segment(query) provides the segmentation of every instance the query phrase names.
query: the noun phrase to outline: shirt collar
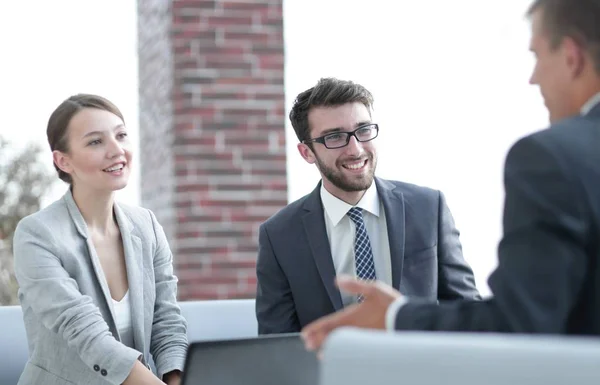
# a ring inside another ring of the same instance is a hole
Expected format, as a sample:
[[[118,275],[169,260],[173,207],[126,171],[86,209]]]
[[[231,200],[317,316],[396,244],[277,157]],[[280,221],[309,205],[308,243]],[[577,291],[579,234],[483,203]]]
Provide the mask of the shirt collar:
[[[373,182],[356,206],[352,206],[331,194],[324,186],[323,184],[321,185],[320,194],[323,204],[325,213],[327,214],[334,226],[337,226],[342,219],[352,207],[359,207],[368,212],[378,217],[380,213],[380,203],[377,191],[376,183]]]
[[[600,103],[600,92],[593,96],[582,106],[581,111],[580,109],[582,115],[585,115],[589,113],[594,107]]]

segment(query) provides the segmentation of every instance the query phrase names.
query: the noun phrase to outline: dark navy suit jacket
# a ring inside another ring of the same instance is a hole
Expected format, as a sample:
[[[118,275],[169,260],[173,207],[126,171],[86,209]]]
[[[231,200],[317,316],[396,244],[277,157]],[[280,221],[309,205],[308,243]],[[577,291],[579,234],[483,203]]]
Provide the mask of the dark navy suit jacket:
[[[343,307],[340,293],[334,283],[336,274],[326,230],[319,183],[313,192],[287,206],[261,225],[259,233],[259,248],[257,266],[257,283],[256,311],[260,334],[298,332],[308,323]],[[450,212],[440,191],[400,182],[375,178],[378,193],[385,211],[390,248],[393,286],[408,296],[429,300],[479,299],[472,270],[463,258],[459,235]]]
[[[459,331],[479,331],[560,334],[600,335],[600,104],[586,115],[570,118],[520,140],[509,151],[505,164],[505,180],[504,235],[498,250],[498,266],[488,280],[493,297],[483,301],[469,303],[457,302],[440,306],[420,300],[413,300],[399,310],[396,320],[396,328],[400,330],[409,329]]]

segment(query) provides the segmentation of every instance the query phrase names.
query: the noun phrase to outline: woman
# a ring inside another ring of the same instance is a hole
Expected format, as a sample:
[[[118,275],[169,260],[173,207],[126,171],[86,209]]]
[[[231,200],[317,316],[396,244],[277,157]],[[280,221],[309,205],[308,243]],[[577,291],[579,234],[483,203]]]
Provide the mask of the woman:
[[[173,275],[172,256],[164,232],[152,212],[146,209],[118,204],[114,201],[115,192],[127,186],[132,164],[131,146],[122,114],[111,102],[99,96],[79,94],[66,100],[51,114],[46,132],[59,178],[70,184],[70,188],[62,198],[46,208],[22,220],[17,227],[14,238],[15,269],[28,340],[30,356],[18,384],[163,384],[162,380],[170,385],[179,384],[187,347],[186,324],[176,301],[177,278]],[[156,366],[158,378],[150,371],[148,363],[151,352]]]

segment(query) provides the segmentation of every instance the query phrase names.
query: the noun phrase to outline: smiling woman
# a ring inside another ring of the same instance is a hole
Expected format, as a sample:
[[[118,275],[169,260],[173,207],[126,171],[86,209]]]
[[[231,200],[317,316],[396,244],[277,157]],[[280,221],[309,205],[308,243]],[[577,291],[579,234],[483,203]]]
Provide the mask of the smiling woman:
[[[117,107],[105,98],[96,95],[80,94],[66,99],[53,113],[48,122],[47,135],[58,176],[71,186],[63,197],[46,208],[22,220],[15,231],[14,242],[15,271],[30,349],[30,357],[18,384],[42,383],[65,384],[77,383],[96,384],[162,384],[162,380],[171,385],[178,384],[187,348],[186,323],[176,302],[177,278],[173,275],[172,256],[163,230],[152,212],[146,209],[115,203],[114,193],[127,186],[132,164],[132,151],[123,116]],[[149,363],[151,353],[156,365],[158,378],[151,372]]]
[[[128,181],[132,152],[123,116],[117,107],[109,101],[99,96],[82,94],[70,97],[57,108],[49,120],[47,132],[48,140],[53,154],[54,164],[60,179],[72,185],[78,180],[78,189],[95,188],[101,190],[117,190],[125,187]],[[108,173],[120,177],[117,183],[109,183],[103,174]]]

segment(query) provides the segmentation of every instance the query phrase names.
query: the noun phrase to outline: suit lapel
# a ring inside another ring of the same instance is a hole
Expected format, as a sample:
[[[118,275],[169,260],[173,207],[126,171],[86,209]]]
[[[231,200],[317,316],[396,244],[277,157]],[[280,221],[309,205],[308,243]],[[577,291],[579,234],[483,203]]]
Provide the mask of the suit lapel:
[[[82,215],[73,198],[71,191],[69,190],[63,197],[70,215],[78,232],[86,242],[90,259],[96,278],[100,285],[104,298],[105,304],[109,311],[110,319],[106,320],[114,335],[118,335],[118,331],[116,327],[115,316],[112,299],[108,285],[96,251],[91,238],[90,239],[88,229]]]
[[[335,285],[335,278],[336,274],[324,220],[324,213],[322,203],[320,197],[320,190],[321,182],[317,187],[307,198],[303,207],[306,211],[302,217],[303,224],[311,251],[321,279],[335,310],[342,309],[343,305],[339,290]]]
[[[126,265],[128,281],[132,323],[136,350],[144,351],[144,307],[143,286],[143,268],[141,239],[136,235],[134,226],[115,202],[114,210],[122,239]],[[80,235],[85,239],[88,249],[95,276],[101,287],[106,305],[110,313],[110,317],[107,321],[114,335],[118,336],[112,298],[104,273],[94,246],[88,232],[87,226],[69,190],[64,197],[69,213]]]
[[[387,228],[390,250],[392,273],[392,286],[397,289],[400,289],[403,266],[405,237],[405,218],[404,199],[402,193],[396,190],[396,186],[389,182],[379,178],[374,178],[379,196],[382,201],[385,213]]]
[[[144,352],[144,301],[143,278],[143,272],[142,243],[140,238],[135,233],[135,228],[129,219],[115,202],[114,209],[116,218],[120,229],[124,252],[126,265],[128,282],[132,324],[135,347],[139,351]]]

